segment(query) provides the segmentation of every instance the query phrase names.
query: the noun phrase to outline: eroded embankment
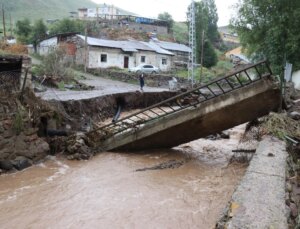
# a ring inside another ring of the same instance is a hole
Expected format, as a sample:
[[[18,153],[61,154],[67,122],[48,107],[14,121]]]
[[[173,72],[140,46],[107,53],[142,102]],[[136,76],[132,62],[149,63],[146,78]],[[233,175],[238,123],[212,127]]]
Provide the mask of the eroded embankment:
[[[174,96],[175,92],[154,92],[144,93],[136,92],[108,95],[87,100],[71,101],[57,102],[59,101],[44,101],[36,97],[31,90],[27,90],[21,98],[19,93],[6,94],[1,95],[0,104],[0,172],[16,169],[20,170],[29,166],[43,159],[49,154],[54,154],[59,153],[66,149],[66,140],[68,135],[80,131],[85,131],[95,127],[105,119],[113,117],[119,105],[122,111],[127,111],[133,109],[140,109]]]
[[[108,118],[113,117],[117,110],[118,106],[121,106],[121,112],[128,111],[134,109],[139,109],[147,107],[176,95],[176,92],[170,92],[166,91],[162,92],[150,92],[142,93],[139,91],[134,92],[121,93],[102,96],[95,98],[81,100],[59,101],[52,101],[50,102],[57,105],[55,106],[62,108],[64,112],[68,114],[75,122],[70,124],[72,124],[72,129],[79,129],[82,127],[75,125],[80,121],[92,120],[94,123],[98,123]]]

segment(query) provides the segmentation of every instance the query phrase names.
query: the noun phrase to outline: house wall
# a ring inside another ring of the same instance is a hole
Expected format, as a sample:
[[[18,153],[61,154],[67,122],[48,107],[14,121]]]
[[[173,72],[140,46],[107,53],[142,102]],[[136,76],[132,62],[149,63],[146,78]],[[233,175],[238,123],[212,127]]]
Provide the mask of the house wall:
[[[91,68],[100,68],[115,67],[124,68],[124,57],[127,56],[129,57],[129,61],[128,63],[129,67],[132,67],[134,63],[134,58],[132,55],[124,53],[121,49],[116,49],[101,47],[89,47],[88,63],[88,67]],[[107,56],[107,61],[105,62],[101,62],[101,54],[106,54]]]
[[[164,26],[153,25],[143,24],[133,22],[129,22],[127,26],[129,28],[139,32],[151,32],[159,34],[168,34],[168,28]]]
[[[172,61],[172,56],[159,54],[155,53],[155,52],[139,50],[138,52],[134,53],[124,53],[121,49],[117,49],[102,47],[91,47],[91,45],[88,49],[88,63],[87,68],[104,68],[113,67],[124,68],[124,57],[129,57],[128,68],[131,68],[143,64],[140,57],[145,56],[145,64],[151,64],[159,68],[163,71],[171,70],[173,59]],[[84,64],[85,60],[84,49],[79,47],[76,52],[76,64]],[[101,62],[101,54],[107,54],[107,62]],[[166,59],[166,64],[162,64],[162,59]]]
[[[174,61],[185,62],[186,64],[189,60],[189,54],[190,53],[186,52],[171,50],[167,50],[175,54],[174,59]]]
[[[45,40],[41,41],[38,48],[38,53],[41,55],[47,55],[50,51],[56,47],[58,43],[57,38],[58,37],[52,37],[52,38]]]

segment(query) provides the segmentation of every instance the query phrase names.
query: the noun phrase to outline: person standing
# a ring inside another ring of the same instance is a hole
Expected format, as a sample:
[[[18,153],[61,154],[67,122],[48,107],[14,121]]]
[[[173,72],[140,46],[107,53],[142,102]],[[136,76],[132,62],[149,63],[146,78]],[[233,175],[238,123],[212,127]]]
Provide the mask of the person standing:
[[[143,91],[144,83],[144,75],[142,72],[139,76],[139,80],[141,91]]]

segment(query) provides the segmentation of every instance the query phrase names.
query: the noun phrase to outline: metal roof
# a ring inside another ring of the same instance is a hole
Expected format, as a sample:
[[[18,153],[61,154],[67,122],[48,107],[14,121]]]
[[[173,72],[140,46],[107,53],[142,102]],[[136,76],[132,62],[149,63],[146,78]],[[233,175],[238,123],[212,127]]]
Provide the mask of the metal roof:
[[[126,52],[138,52],[138,50],[150,51],[155,52],[161,54],[170,55],[174,55],[173,53],[166,50],[162,48],[155,44],[151,44],[154,42],[131,41],[121,41],[107,40],[95,38],[87,37],[87,44],[91,46],[97,46],[104,47],[117,48],[121,49]],[[79,35],[76,36],[80,38],[80,39],[85,40],[85,36]]]
[[[191,51],[190,47],[187,46],[182,44],[170,42],[155,40],[156,41],[152,41],[154,42],[162,48],[170,51],[174,51],[189,52]]]
[[[158,53],[168,55],[173,55],[175,54],[171,52],[162,48],[158,45],[153,42],[149,41],[151,42],[141,42],[153,49]]]

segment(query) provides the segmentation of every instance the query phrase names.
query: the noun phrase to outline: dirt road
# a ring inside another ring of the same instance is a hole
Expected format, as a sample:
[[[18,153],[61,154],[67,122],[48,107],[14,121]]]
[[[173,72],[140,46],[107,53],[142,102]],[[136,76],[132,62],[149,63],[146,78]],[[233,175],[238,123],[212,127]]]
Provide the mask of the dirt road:
[[[88,99],[97,97],[105,95],[112,94],[130,92],[139,91],[140,89],[138,84],[131,84],[99,77],[94,76],[86,73],[76,72],[76,74],[82,75],[85,79],[79,81],[87,85],[94,86],[95,88],[94,90],[86,91],[81,91],[67,90],[69,89],[63,90],[48,88],[47,92],[41,92],[35,94],[45,100],[55,100],[60,101],[77,100]],[[147,80],[144,88],[144,92],[154,92],[167,91],[168,89],[163,88],[147,87]]]

